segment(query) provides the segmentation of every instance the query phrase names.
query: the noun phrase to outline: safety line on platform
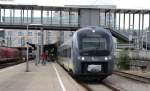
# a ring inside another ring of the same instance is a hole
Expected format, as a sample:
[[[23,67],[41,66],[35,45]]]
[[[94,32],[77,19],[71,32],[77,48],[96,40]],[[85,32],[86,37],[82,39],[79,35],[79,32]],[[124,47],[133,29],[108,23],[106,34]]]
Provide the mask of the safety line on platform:
[[[54,64],[52,64],[55,71],[58,79],[61,87],[63,91],[66,91],[66,89],[62,81],[57,69],[56,68]]]

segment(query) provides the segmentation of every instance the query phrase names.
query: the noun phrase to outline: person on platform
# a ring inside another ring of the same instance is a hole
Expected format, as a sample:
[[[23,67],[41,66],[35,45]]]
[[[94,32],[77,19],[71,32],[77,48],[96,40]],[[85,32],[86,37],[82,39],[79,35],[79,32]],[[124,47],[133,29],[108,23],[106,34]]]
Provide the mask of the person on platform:
[[[43,65],[45,65],[47,60],[47,55],[44,51],[41,55],[41,61]]]

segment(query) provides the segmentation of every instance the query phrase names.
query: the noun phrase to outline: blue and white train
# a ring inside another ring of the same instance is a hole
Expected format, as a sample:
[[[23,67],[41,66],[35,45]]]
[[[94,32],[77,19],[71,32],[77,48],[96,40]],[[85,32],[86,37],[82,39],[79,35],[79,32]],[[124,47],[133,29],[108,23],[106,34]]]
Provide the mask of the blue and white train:
[[[112,36],[110,32],[106,29],[98,27],[84,27],[74,32],[73,36],[70,42],[62,44],[58,47],[58,62],[69,72],[74,76],[77,77],[87,77],[94,78],[103,79],[112,74],[113,70],[114,62],[114,48]]]

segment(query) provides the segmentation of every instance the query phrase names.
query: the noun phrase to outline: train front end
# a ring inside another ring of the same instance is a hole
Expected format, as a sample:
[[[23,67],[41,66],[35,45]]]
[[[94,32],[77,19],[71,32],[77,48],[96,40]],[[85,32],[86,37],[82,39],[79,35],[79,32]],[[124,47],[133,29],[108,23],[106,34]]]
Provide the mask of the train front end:
[[[76,61],[78,65],[76,65],[77,67],[76,71],[78,74],[79,75],[85,77],[85,76],[97,78],[97,77],[101,77],[102,79],[112,74],[113,68],[114,59],[113,54],[114,53],[112,36],[110,32],[107,30],[102,28],[94,27],[95,28],[91,27],[93,28],[84,28],[78,31],[77,34],[77,44],[78,48],[77,53],[77,61]]]

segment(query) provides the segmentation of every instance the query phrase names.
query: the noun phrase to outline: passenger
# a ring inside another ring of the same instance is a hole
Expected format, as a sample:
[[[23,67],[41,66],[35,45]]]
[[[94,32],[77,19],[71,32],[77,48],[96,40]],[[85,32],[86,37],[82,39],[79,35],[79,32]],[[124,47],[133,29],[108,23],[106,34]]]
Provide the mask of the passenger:
[[[47,60],[47,55],[44,51],[41,55],[41,60],[43,65],[45,65]]]
[[[46,62],[48,62],[48,51],[45,52],[46,56],[46,60],[45,58]]]

